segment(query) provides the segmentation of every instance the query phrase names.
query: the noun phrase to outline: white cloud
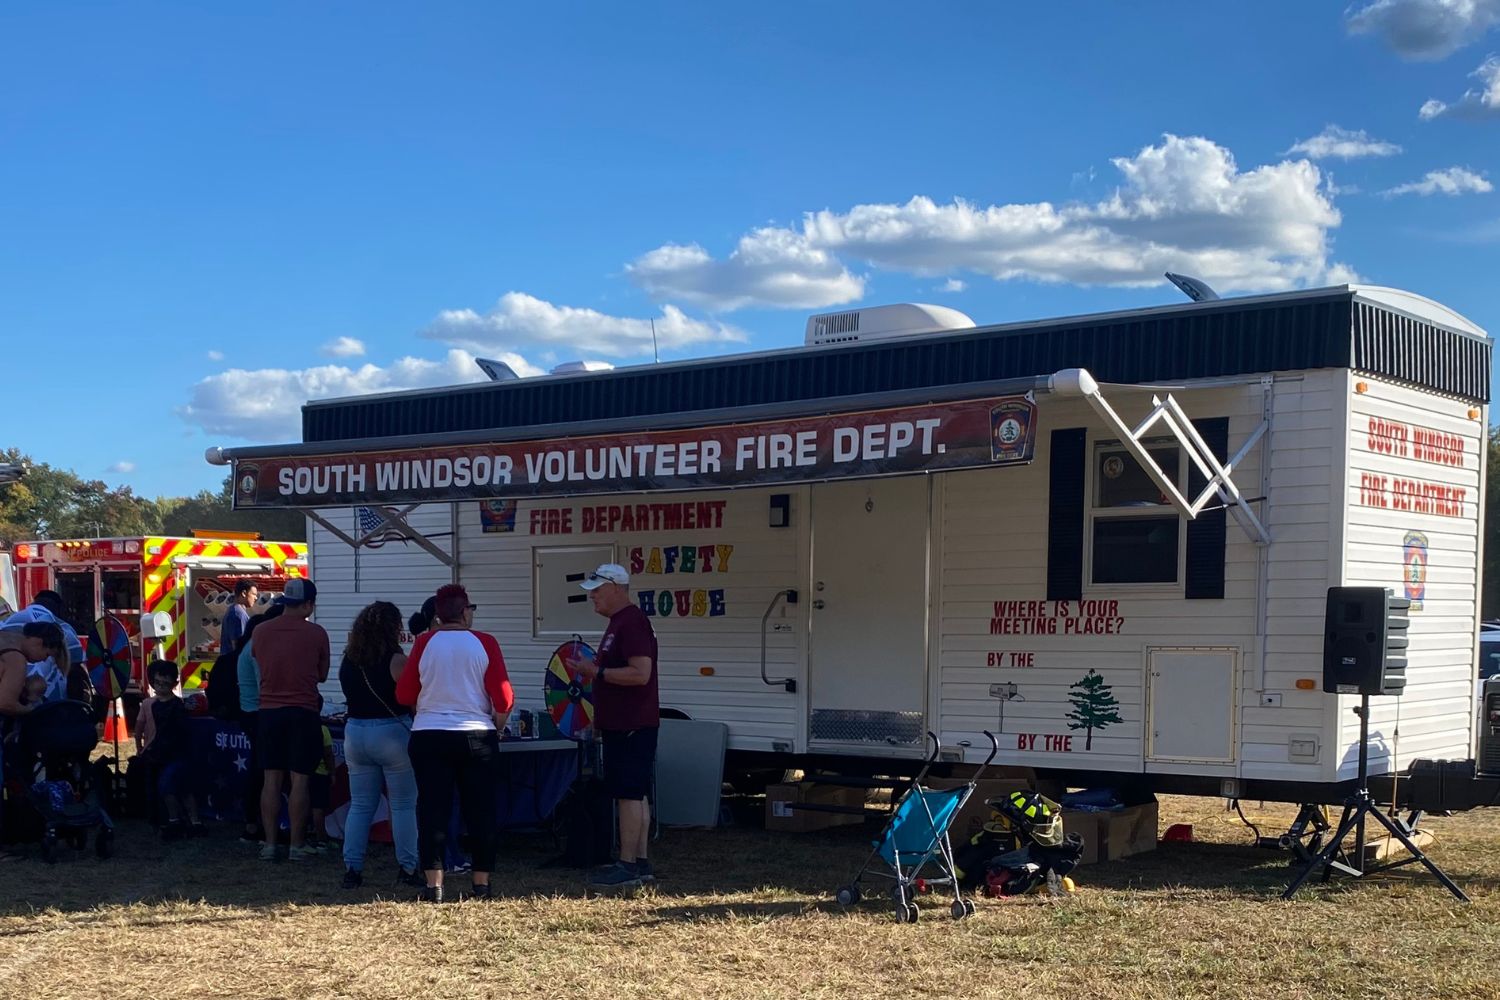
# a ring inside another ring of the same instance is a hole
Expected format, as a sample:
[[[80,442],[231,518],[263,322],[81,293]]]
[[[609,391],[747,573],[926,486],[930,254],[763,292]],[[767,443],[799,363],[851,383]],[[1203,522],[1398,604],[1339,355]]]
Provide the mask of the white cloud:
[[[1446,169],[1428,172],[1421,181],[1401,185],[1383,192],[1388,196],[1411,194],[1430,196],[1437,194],[1452,196],[1493,192],[1493,184],[1482,174],[1460,167],[1451,167]]]
[[[609,315],[590,309],[556,305],[523,293],[508,292],[484,315],[468,309],[443,311],[421,335],[454,346],[482,352],[534,350],[538,348],[561,348],[573,358],[592,353],[616,358],[653,356],[652,320]],[[746,340],[745,335],[731,326],[692,319],[675,306],[666,305],[654,322],[655,346],[662,352],[703,344],[726,344]]]
[[[1349,130],[1330,123],[1319,135],[1298,142],[1288,149],[1286,154],[1302,154],[1313,159],[1337,158],[1345,160],[1366,157],[1383,157],[1399,154],[1403,150],[1399,145],[1371,138],[1364,130]]]
[[[1377,33],[1397,54],[1410,59],[1440,59],[1477,40],[1500,21],[1500,0],[1372,0],[1359,9],[1348,12],[1346,23],[1352,33]]]
[[[964,291],[967,286],[965,282],[956,278],[950,278],[937,290],[947,293],[956,293]]]
[[[363,357],[366,352],[366,347],[363,342],[355,338],[347,336],[341,336],[322,345],[319,352],[327,357],[342,358]]]
[[[208,350],[206,354],[207,359],[214,362],[220,362],[224,360],[224,355],[221,351],[215,350]]]
[[[1094,204],[1021,203],[983,206],[961,199],[943,205],[919,194],[903,204],[862,204],[841,212],[827,210],[806,214],[800,229],[758,230],[749,238],[758,244],[800,248],[800,254],[840,255],[887,269],[932,277],[965,269],[1001,280],[1023,279],[1090,285],[1144,286],[1160,283],[1165,270],[1187,271],[1225,290],[1276,290],[1314,283],[1352,272],[1329,260],[1329,232],[1342,222],[1319,167],[1303,159],[1240,171],[1229,151],[1207,139],[1166,136],[1160,144],[1112,161],[1124,180],[1108,199]],[[761,294],[755,286],[725,281],[713,286],[719,308],[787,305],[785,299]],[[693,248],[694,274],[725,273],[733,261],[713,262],[701,248]]]
[[[863,296],[864,279],[849,272],[837,259],[786,229],[766,227],[744,235],[726,260],[716,260],[700,245],[668,244],[646,253],[627,266],[627,273],[647,292],[659,298],[676,298],[709,308],[730,310],[753,306],[789,308],[818,308],[854,301]]]
[[[1466,119],[1480,119],[1500,117],[1500,57],[1492,55],[1470,75],[1480,81],[1480,86],[1470,88],[1452,105],[1436,99],[1430,99],[1421,106],[1418,116],[1426,122],[1440,117],[1450,117]]]
[[[189,403],[178,411],[185,420],[210,434],[264,442],[296,441],[301,432],[300,406],[307,400],[476,382],[485,378],[468,352],[455,349],[438,361],[405,356],[385,368],[370,363],[357,368],[331,364],[296,370],[276,369],[247,370],[234,369],[202,379],[192,388]],[[516,354],[500,354],[500,358],[522,376],[541,374],[541,370]]]
[[[130,461],[122,460],[110,465],[106,470],[107,473],[116,474],[128,474],[134,472],[136,468],[136,464]]]

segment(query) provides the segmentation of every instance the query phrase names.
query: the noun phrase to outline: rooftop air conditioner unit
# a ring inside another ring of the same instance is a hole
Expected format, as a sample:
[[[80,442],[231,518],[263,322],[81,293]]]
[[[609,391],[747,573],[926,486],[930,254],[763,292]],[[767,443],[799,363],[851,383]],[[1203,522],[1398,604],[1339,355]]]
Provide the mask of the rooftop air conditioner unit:
[[[814,315],[807,320],[805,339],[806,346],[835,345],[954,330],[971,329],[976,325],[970,317],[956,310],[941,306],[921,304],[894,304],[849,311]]]
[[[581,374],[598,371],[608,371],[614,368],[613,364],[601,361],[585,361],[579,360],[561,363],[552,368],[550,374],[555,375]]]

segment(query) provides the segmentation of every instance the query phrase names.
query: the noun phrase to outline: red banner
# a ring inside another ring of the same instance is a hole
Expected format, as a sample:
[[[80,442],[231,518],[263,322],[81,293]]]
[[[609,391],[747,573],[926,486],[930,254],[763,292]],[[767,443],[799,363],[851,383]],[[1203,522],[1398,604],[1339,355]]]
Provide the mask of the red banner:
[[[1029,398],[1016,396],[723,426],[478,445],[439,446],[398,451],[235,460],[235,508],[314,507],[497,498],[531,498],[725,488],[929,472],[1030,462],[1035,447],[1036,406]]]

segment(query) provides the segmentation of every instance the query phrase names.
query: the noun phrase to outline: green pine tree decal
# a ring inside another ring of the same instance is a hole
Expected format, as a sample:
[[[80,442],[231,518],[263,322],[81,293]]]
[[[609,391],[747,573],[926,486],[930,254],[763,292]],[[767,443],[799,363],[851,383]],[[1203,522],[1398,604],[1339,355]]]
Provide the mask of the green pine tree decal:
[[[1074,710],[1067,714],[1069,730],[1086,729],[1085,750],[1092,750],[1092,732],[1123,721],[1117,711],[1119,704],[1101,675],[1091,668],[1083,679],[1071,685],[1069,698]]]

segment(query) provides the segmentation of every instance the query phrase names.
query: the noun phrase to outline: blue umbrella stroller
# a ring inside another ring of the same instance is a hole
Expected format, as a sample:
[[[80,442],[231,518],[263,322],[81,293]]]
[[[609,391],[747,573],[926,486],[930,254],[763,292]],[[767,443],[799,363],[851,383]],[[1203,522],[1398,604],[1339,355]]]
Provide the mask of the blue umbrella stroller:
[[[993,749],[964,786],[941,791],[925,788],[922,783],[941,753],[941,744],[935,733],[927,733],[932,749],[921,770],[891,816],[873,850],[851,884],[838,889],[835,898],[840,905],[849,906],[862,900],[860,881],[867,876],[893,880],[891,891],[897,922],[915,923],[920,915],[914,900],[919,892],[936,885],[951,885],[955,895],[949,911],[956,921],[975,913],[975,902],[963,897],[956,874],[949,831],[955,816],[973,794],[980,778],[999,752],[995,734],[985,731]],[[938,870],[935,876],[922,875],[930,865]],[[874,865],[877,858],[884,862],[884,867]]]

